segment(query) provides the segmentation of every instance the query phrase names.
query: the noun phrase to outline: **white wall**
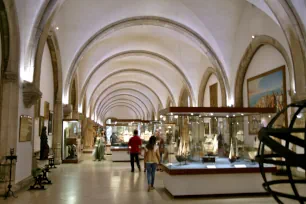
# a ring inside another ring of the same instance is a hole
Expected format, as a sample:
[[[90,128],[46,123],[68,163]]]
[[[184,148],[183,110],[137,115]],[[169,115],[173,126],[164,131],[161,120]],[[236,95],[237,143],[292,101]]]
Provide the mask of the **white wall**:
[[[40,85],[40,89],[42,93],[41,103],[40,110],[40,116],[44,116],[44,103],[45,101],[49,102],[49,108],[51,112],[53,112],[54,102],[54,86],[53,69],[52,65],[50,52],[48,47],[46,43],[45,45],[42,59],[41,74]],[[40,134],[42,134],[38,132],[38,129],[36,129],[35,134],[35,140],[34,151],[36,151],[40,150]],[[52,135],[48,135],[48,142],[50,149],[52,146]],[[44,120],[44,125],[48,128],[48,120]],[[47,131],[48,134],[48,129]]]
[[[24,107],[23,100],[22,91],[20,91],[19,98],[19,116],[23,115],[27,115],[32,117],[33,121],[33,135],[32,133],[33,145],[31,141],[25,142],[19,142],[19,135],[17,142],[17,150],[16,155],[17,153],[18,159],[16,165],[16,174],[15,183],[17,183],[30,176],[31,176],[32,162],[32,150],[36,151],[40,151],[40,140],[38,132],[38,122],[34,117],[34,105],[29,109]],[[43,116],[44,112],[44,101],[48,101],[50,104],[50,110],[53,111],[54,98],[53,97],[54,93],[53,78],[53,73],[52,69],[51,58],[49,50],[47,46],[45,46],[43,56],[41,69],[40,89],[42,93],[40,115]],[[52,138],[50,135],[48,138],[50,148],[52,144]],[[46,120],[44,125],[48,126],[48,121]],[[17,123],[20,123],[20,116]],[[22,90],[22,85],[20,85],[20,90]],[[19,124],[18,127],[21,125]]]
[[[271,18],[256,7],[251,5],[252,4],[247,4],[243,13],[240,21],[239,26],[236,32],[235,46],[233,50],[231,66],[230,84],[232,95],[233,96],[237,71],[243,55],[248,47],[252,40],[252,35],[265,35],[270,36],[276,39],[283,46],[290,57],[290,52],[289,47],[287,43],[286,37],[284,35],[282,30]],[[270,61],[276,62],[276,60],[272,59]],[[265,62],[260,63],[265,65]]]
[[[17,147],[16,154],[18,158],[16,164],[15,184],[16,183],[17,183],[30,176],[31,176],[32,162],[32,152],[33,146],[31,141],[23,142],[19,142],[19,128],[18,130]],[[24,107],[23,98],[23,94],[20,90],[19,95],[19,106],[18,110],[19,114],[18,123],[18,127],[20,127],[20,116],[22,115],[26,115],[31,117],[34,118],[34,110],[33,106],[29,109]],[[19,88],[22,90],[22,85],[21,82]],[[32,135],[32,140],[33,138],[33,133]],[[34,127],[33,130],[34,132]]]
[[[118,107],[113,108],[108,111],[105,115],[105,118],[102,120],[104,120],[109,117],[114,117],[120,119],[140,119],[137,116],[130,108],[118,106]]]
[[[280,53],[273,47],[269,45],[265,45],[258,50],[254,56],[250,64],[245,77],[243,88],[243,99],[244,107],[248,107],[247,86],[247,79],[269,71],[273,69],[277,68],[281,66],[286,65],[286,63],[284,59]],[[245,124],[245,131],[244,131],[246,143],[251,145],[254,140],[255,135],[248,135],[248,126],[249,125]],[[290,89],[288,73],[287,65],[286,67],[286,92]],[[289,96],[287,94],[287,104],[289,104],[291,100]]]
[[[204,98],[204,107],[210,107],[210,94],[209,87],[214,84],[217,83],[218,83],[218,107],[221,107],[222,105],[222,100],[220,84],[219,84],[218,80],[214,74],[212,74],[209,79],[205,89]]]

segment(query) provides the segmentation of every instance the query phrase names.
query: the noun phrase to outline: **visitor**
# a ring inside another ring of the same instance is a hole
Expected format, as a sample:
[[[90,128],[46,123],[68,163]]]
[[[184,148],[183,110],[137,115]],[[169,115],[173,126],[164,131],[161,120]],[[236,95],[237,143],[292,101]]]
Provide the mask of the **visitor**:
[[[159,148],[156,144],[156,138],[155,136],[151,136],[148,143],[145,148],[144,160],[145,160],[147,174],[148,188],[148,192],[154,189],[155,172],[160,160]]]
[[[134,160],[136,160],[136,163],[138,167],[139,171],[141,171],[141,167],[139,161],[140,147],[141,149],[142,142],[139,136],[138,135],[138,130],[134,130],[134,136],[131,138],[130,139],[128,143],[130,155],[131,168],[131,172],[134,172]]]

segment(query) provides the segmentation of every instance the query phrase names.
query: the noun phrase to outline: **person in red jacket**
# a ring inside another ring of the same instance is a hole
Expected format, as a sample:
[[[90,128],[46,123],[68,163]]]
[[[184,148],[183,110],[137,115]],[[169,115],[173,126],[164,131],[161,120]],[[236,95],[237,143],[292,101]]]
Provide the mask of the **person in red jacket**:
[[[132,172],[134,172],[134,162],[136,159],[137,168],[138,166],[139,171],[141,171],[141,167],[139,161],[140,147],[141,149],[142,142],[139,136],[138,135],[138,130],[134,130],[134,136],[131,138],[130,139],[128,143],[130,153],[131,171]]]

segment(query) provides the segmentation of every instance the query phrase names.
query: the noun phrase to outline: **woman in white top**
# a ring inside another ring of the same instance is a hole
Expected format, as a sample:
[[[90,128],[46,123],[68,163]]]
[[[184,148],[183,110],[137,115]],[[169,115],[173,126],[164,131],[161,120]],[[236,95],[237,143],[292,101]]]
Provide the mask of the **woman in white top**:
[[[147,175],[148,185],[148,192],[154,189],[155,172],[158,164],[159,164],[160,160],[159,148],[156,144],[156,138],[155,136],[151,136],[148,143],[145,148],[145,153],[144,158],[146,166]]]

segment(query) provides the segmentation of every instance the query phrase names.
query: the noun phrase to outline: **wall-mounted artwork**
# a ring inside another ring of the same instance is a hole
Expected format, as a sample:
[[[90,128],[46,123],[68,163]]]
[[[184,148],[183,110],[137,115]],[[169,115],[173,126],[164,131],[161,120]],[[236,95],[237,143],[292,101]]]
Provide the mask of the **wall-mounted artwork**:
[[[51,112],[49,113],[48,128],[48,135],[52,135],[53,129],[53,113]]]
[[[247,85],[248,103],[249,107],[256,107],[260,108],[271,107],[276,107],[277,111],[282,110],[286,105],[286,83],[285,66],[280,67],[270,71],[251,78],[247,80]],[[259,130],[260,126],[260,119],[250,116],[249,121],[249,134],[257,134]],[[287,117],[283,116],[281,120],[276,123],[282,126],[287,126]]]
[[[42,116],[40,116],[39,119],[39,137],[41,135],[42,129],[44,125],[44,120],[46,119]]]
[[[40,109],[41,103],[41,99],[38,99],[34,108],[35,108],[35,118],[40,116]]]
[[[210,106],[213,107],[218,107],[218,83],[216,83],[214,84],[210,86],[209,85],[210,101]]]
[[[33,117],[27,116],[22,115],[21,117],[20,115],[20,119],[19,136],[19,142],[22,142],[31,141],[32,133],[32,127],[33,123],[32,118]]]
[[[44,116],[47,121],[49,118],[49,113],[50,111],[49,106],[49,102],[45,101],[44,104]]]

